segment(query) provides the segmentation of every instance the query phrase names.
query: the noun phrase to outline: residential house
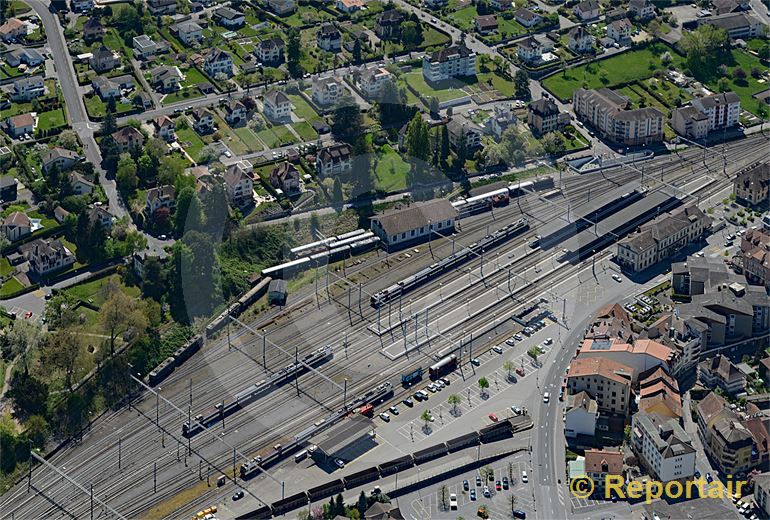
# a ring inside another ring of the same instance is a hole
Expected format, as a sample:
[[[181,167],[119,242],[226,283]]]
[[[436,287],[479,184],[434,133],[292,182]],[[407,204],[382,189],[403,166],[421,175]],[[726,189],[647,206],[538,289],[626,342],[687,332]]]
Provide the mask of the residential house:
[[[436,199],[431,201],[411,204],[404,208],[389,210],[371,217],[371,229],[382,241],[389,248],[422,242],[434,237],[435,233],[450,234],[454,231],[457,217],[457,211],[447,199]]]
[[[204,71],[210,76],[215,78],[219,74],[223,74],[228,78],[233,75],[233,62],[229,53],[218,48],[215,48],[207,54],[204,59],[203,66]]]
[[[152,216],[159,208],[167,208],[172,211],[176,206],[176,195],[174,186],[168,185],[162,185],[162,186],[151,188],[146,191],[146,205],[145,210],[146,214]]]
[[[1,220],[0,221],[0,231],[9,241],[14,242],[31,234],[31,222],[28,216],[21,212],[16,211],[11,213]]]
[[[16,101],[23,102],[27,102],[32,100],[45,94],[45,84],[42,76],[30,76],[15,80],[13,83],[13,90],[11,93],[11,98]]]
[[[86,42],[91,42],[100,39],[104,34],[105,30],[101,23],[101,19],[97,17],[90,17],[84,24],[82,29],[83,37]]]
[[[362,515],[362,519],[383,520],[401,520],[405,517],[398,507],[390,503],[374,502]]]
[[[423,57],[423,65],[422,70],[425,80],[431,82],[437,82],[456,77],[476,76],[476,54],[470,50],[463,44],[453,46],[439,50]]]
[[[336,78],[331,77],[327,78],[319,79],[313,82],[312,89],[312,99],[315,104],[323,107],[334,106],[343,97],[345,90]]]
[[[253,181],[252,177],[244,172],[236,163],[228,167],[223,176],[226,190],[231,203],[238,206],[243,206],[253,202]]]
[[[567,379],[567,386],[568,394],[573,394],[584,391],[592,395],[596,401],[599,411],[617,415],[625,417],[629,411],[631,396],[631,385],[634,378],[633,369],[616,361],[601,357],[591,357],[587,358],[576,358],[570,364]]]
[[[625,19],[615,20],[608,24],[606,28],[607,32],[607,37],[622,45],[630,41],[633,31],[633,26],[629,20],[624,18]]]
[[[38,275],[44,275],[62,269],[71,265],[75,262],[75,256],[62,242],[57,239],[39,239],[19,246],[19,251],[24,259],[28,261],[29,269],[31,273]]]
[[[395,9],[388,9],[376,18],[375,25],[375,33],[382,39],[393,39],[399,37],[401,24],[404,22],[404,15],[399,11]]]
[[[54,209],[53,214],[56,221],[61,224],[70,216],[70,212],[65,209],[61,206],[57,205]]]
[[[273,65],[282,63],[284,59],[284,51],[286,46],[284,42],[281,38],[276,37],[261,41],[255,48],[255,55],[260,62],[267,65]]]
[[[740,113],[740,97],[734,92],[730,91],[702,97],[696,97],[691,101],[692,106],[696,108],[707,116],[709,121],[709,131],[727,128],[738,125]]]
[[[193,128],[199,134],[204,135],[213,132],[215,128],[215,123],[213,115],[210,111],[204,108],[197,108],[192,112]]]
[[[74,195],[81,196],[91,194],[95,188],[95,184],[78,172],[72,170],[68,175],[69,184]]]
[[[514,18],[518,23],[527,28],[533,27],[542,21],[542,17],[537,13],[525,7],[517,9],[514,13]]]
[[[18,183],[16,179],[9,175],[2,175],[0,178],[0,203],[5,203],[14,201],[17,199]]]
[[[180,84],[183,79],[182,73],[177,66],[160,66],[153,69],[150,74],[150,82],[154,89],[164,93],[176,91],[180,88]]]
[[[117,146],[120,153],[124,153],[136,148],[141,148],[144,143],[144,135],[138,130],[131,126],[126,126],[113,133],[112,136]]]
[[[475,19],[475,26],[476,30],[479,34],[486,35],[490,34],[498,30],[498,24],[497,19],[495,15],[485,15],[481,16],[477,16]]]
[[[285,121],[291,118],[292,107],[290,99],[284,92],[276,90],[269,90],[264,96],[264,114],[273,121]]]
[[[698,379],[701,384],[707,388],[712,389],[719,387],[726,393],[734,397],[738,397],[745,392],[746,382],[746,376],[731,362],[729,358],[721,354],[717,355],[701,362],[698,366]]]
[[[672,371],[677,361],[675,352],[670,348],[658,342],[648,339],[638,339],[632,344],[616,339],[585,339],[579,349],[576,359],[603,359],[610,360],[631,368],[632,372],[637,375],[662,365],[667,371]]]
[[[36,67],[44,63],[45,59],[37,50],[30,48],[18,48],[6,53],[3,57],[6,62],[12,67],[17,67],[23,64],[31,68]]]
[[[641,20],[648,20],[654,18],[656,15],[654,4],[649,0],[629,0],[627,11],[628,15],[633,16]]]
[[[748,39],[760,37],[764,34],[766,26],[754,13],[738,12],[706,17],[698,21],[699,25],[706,24],[723,29],[727,32],[731,40],[741,39]]]
[[[686,246],[701,239],[702,235],[711,226],[711,219],[694,204],[689,204],[658,216],[651,221],[639,227],[637,231],[618,242],[616,258],[619,264],[635,272],[639,272],[674,254]]]
[[[55,169],[59,172],[67,171],[83,159],[79,154],[73,151],[58,146],[46,150],[40,154],[40,157],[43,171],[48,174]]]
[[[295,0],[266,0],[266,2],[271,11],[280,16],[283,16],[293,12],[297,9],[297,5]]]
[[[517,52],[517,57],[523,62],[529,64],[535,64],[541,61],[544,50],[540,41],[534,37],[529,36],[516,42]]]
[[[373,69],[368,69],[361,74],[358,84],[359,89],[369,98],[377,98],[379,95],[385,83],[391,80],[391,74],[385,68],[377,68]]]
[[[94,6],[94,0],[70,0],[70,7],[73,12],[78,13],[86,13],[92,10]]]
[[[245,24],[245,15],[241,12],[229,7],[219,7],[213,11],[212,19],[219,25],[231,29],[235,29],[241,27]]]
[[[225,119],[232,127],[246,123],[248,111],[245,105],[239,100],[233,100],[225,105]]]
[[[144,34],[133,37],[133,44],[134,56],[139,59],[146,59],[154,55],[158,50],[158,44],[152,40],[152,38],[147,35]]]
[[[687,106],[673,109],[670,122],[672,127],[678,134],[688,138],[698,140],[706,138],[709,132],[709,119],[707,115],[694,106]]]
[[[657,108],[649,107],[634,109],[628,109],[629,99],[606,88],[591,90],[580,88],[573,92],[573,108],[578,118],[592,125],[599,133],[603,137],[615,142],[627,145],[640,145],[661,142],[663,138],[663,123],[664,115]]]
[[[172,15],[176,14],[177,10],[177,5],[176,0],[147,0],[147,6],[150,13],[154,16],[168,15]]]
[[[641,465],[654,480],[661,482],[678,481],[683,482],[693,478],[696,470],[696,452],[690,437],[680,425],[678,420],[660,416],[656,414],[637,413],[632,417],[631,446]]]
[[[29,113],[21,114],[11,117],[6,120],[8,133],[11,137],[16,138],[26,135],[32,135],[37,120]]]
[[[17,41],[18,39],[27,35],[27,25],[18,18],[13,17],[5,21],[5,23],[0,26],[0,39],[7,43]]]
[[[560,120],[560,112],[555,102],[549,98],[541,98],[530,103],[528,107],[528,112],[527,123],[533,129],[536,134],[541,135],[550,132],[559,130],[562,125],[562,120]]]
[[[564,414],[565,418],[565,425],[564,427],[565,437],[569,439],[574,439],[579,436],[594,437],[596,430],[596,423],[599,416],[598,405],[591,395],[587,391],[582,391],[567,397],[567,406]]]
[[[178,39],[184,44],[188,46],[192,46],[197,44],[203,40],[203,28],[198,23],[191,21],[185,21],[187,22],[182,22],[172,27],[172,31],[174,31]]]
[[[365,4],[363,0],[336,0],[335,6],[337,10],[349,14],[353,13],[364,8]]]
[[[106,209],[100,205],[92,205],[86,210],[90,222],[98,224],[103,228],[111,228],[116,218]]]
[[[753,206],[757,206],[764,202],[770,201],[770,162],[765,161],[753,165],[739,172],[734,180],[734,193],[738,199],[744,201]]]
[[[496,103],[493,108],[493,112],[485,122],[485,129],[495,137],[495,138],[500,139],[504,131],[511,126],[516,124],[517,120],[513,105],[512,103]]]
[[[155,136],[166,141],[173,141],[175,138],[175,123],[168,116],[162,115],[152,119],[153,127]]]
[[[447,124],[450,144],[456,149],[463,145],[468,152],[481,146],[481,138],[483,134],[483,130],[479,125],[467,118],[462,114],[458,114],[451,119]]]
[[[300,173],[292,163],[286,161],[276,164],[275,166],[271,171],[269,177],[269,182],[274,188],[282,190],[286,194],[293,194],[299,192],[300,188]]]
[[[640,375],[639,379],[638,402],[638,413],[655,414],[665,418],[680,420],[682,416],[682,403],[677,380],[668,373],[661,365]]]
[[[594,39],[592,35],[582,26],[576,26],[569,30],[568,35],[568,48],[572,51],[578,54],[589,53],[593,51]]]
[[[754,283],[770,288],[770,230],[760,229],[749,229],[741,238],[741,243],[740,258],[742,262],[743,270],[747,280]]]
[[[513,0],[491,0],[489,4],[491,8],[492,8],[498,11],[504,11],[512,8],[513,4]]]
[[[712,0],[711,4],[718,15],[751,10],[751,3],[747,0]]]
[[[346,143],[339,143],[324,147],[316,154],[316,173],[319,177],[323,178],[349,171],[352,165],[352,147]]]
[[[600,5],[597,0],[584,0],[573,6],[573,13],[582,21],[591,20],[599,17],[599,11]]]
[[[97,76],[92,80],[92,89],[98,94],[100,98],[104,100],[120,98],[124,92],[135,88],[134,78],[130,75],[123,75],[115,77]]]
[[[317,33],[317,46],[323,50],[330,52],[339,52],[342,47],[342,39],[341,32],[332,24],[328,23],[321,26]]]
[[[594,449],[589,449],[585,450],[585,472],[588,477],[592,479],[595,485],[595,492],[597,496],[605,497],[605,485],[608,475],[623,476],[623,453],[618,449],[605,448],[600,450]]]
[[[121,65],[120,55],[103,45],[92,52],[92,56],[89,60],[90,67],[95,71],[101,73],[110,71]]]

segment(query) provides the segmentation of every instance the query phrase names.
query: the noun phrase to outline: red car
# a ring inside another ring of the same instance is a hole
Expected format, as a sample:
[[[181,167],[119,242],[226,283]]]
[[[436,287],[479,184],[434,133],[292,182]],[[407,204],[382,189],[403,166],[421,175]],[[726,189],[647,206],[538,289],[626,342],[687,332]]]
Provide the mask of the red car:
[[[490,417],[488,418],[494,422],[498,422],[499,419],[495,413],[490,413],[488,417]]]
[[[516,370],[516,373],[520,376],[524,376],[525,374],[524,369],[522,367],[518,367]]]
[[[31,311],[29,311],[25,313],[24,318],[27,319],[31,318],[33,314],[33,312]]]

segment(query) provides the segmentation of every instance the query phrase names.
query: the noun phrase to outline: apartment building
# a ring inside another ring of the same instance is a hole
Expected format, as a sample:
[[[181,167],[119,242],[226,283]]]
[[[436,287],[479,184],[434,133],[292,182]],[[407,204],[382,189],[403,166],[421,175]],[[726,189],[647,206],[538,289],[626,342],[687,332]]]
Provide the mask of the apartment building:
[[[701,112],[707,116],[709,123],[709,131],[727,128],[737,125],[739,121],[740,109],[740,97],[734,92],[731,91],[702,97],[697,97],[692,100],[691,104]]]
[[[352,147],[346,143],[339,143],[325,147],[318,152],[316,158],[316,173],[322,178],[350,171],[352,164]]]
[[[596,400],[599,411],[617,415],[626,416],[629,410],[631,385],[634,378],[634,373],[632,368],[617,362],[602,357],[574,359],[570,365],[567,377],[567,384],[568,394],[573,394],[585,391]]]
[[[456,77],[461,77],[474,76],[476,73],[476,54],[470,50],[464,45],[461,44],[437,51],[423,57],[423,75],[427,82],[438,82]]]
[[[594,127],[601,136],[611,141],[627,145],[639,145],[660,142],[663,138],[663,130],[664,116],[658,109],[650,107],[634,109],[628,109],[629,99],[606,88],[591,90],[581,88],[576,90],[573,95],[573,108],[578,118]]]
[[[746,385],[746,377],[728,357],[719,354],[699,363],[698,368],[698,381],[705,387],[711,389],[721,388],[726,393],[732,396],[736,397],[744,393]]]
[[[527,123],[536,133],[540,135],[557,130],[564,126],[564,120],[560,116],[560,112],[557,105],[549,98],[541,98],[530,103],[528,107],[528,112]]]
[[[767,288],[770,288],[770,231],[763,229],[749,229],[741,238],[741,257],[743,270],[747,280],[751,282],[763,285]]]
[[[656,414],[637,413],[632,417],[631,446],[641,465],[653,479],[661,482],[682,481],[693,478],[695,471],[696,451],[692,444],[692,439],[679,424],[678,420],[660,416]]]
[[[662,344],[650,339],[638,339],[632,344],[616,339],[585,339],[578,350],[577,359],[609,359],[632,369],[633,373],[637,375],[648,370],[661,366],[670,372],[676,363],[677,357],[675,351]]]
[[[336,105],[339,100],[343,97],[345,90],[336,78],[331,77],[316,80],[312,86],[312,99],[317,105],[325,107]]]
[[[605,497],[605,484],[607,475],[623,476],[623,454],[619,449],[613,448],[605,448],[600,450],[594,449],[589,449],[585,450],[585,474],[593,480],[597,496]]]
[[[733,191],[738,199],[744,201],[753,206],[756,206],[770,200],[770,162],[760,162],[749,167],[739,172],[734,180],[734,187]]]

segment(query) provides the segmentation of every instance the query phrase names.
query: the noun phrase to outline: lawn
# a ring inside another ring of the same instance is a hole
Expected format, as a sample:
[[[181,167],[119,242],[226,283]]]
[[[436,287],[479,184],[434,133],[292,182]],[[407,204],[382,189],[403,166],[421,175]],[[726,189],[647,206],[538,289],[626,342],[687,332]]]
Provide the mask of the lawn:
[[[389,145],[384,145],[378,149],[378,159],[375,170],[376,182],[376,188],[388,192],[392,192],[402,190],[407,187],[407,176],[411,166]]]
[[[319,9],[304,5],[300,5],[297,10],[290,16],[281,18],[282,21],[291,27],[299,27],[307,25],[319,25],[319,22],[327,21],[335,19],[332,15]]]
[[[563,101],[570,99],[574,91],[582,86],[591,89],[614,86],[650,78],[656,70],[664,68],[659,57],[667,49],[661,45],[652,45],[643,49],[623,53],[604,60],[567,69],[563,73],[559,73],[547,78],[542,82],[544,87]],[[672,64],[680,70],[684,67],[684,57],[670,51],[673,59]],[[606,71],[606,82],[602,81],[601,70]]]
[[[413,88],[427,98],[436,97],[440,101],[447,101],[467,96],[467,93],[462,89],[466,84],[458,80],[449,80],[433,86],[429,85],[424,78],[421,70],[415,70],[402,75],[406,82]]]
[[[15,293],[23,289],[24,287],[14,276],[5,282],[0,288],[0,298],[6,298]]]
[[[0,259],[0,277],[4,277],[9,275],[13,272],[13,268],[10,264],[9,260],[5,256]]]
[[[249,127],[244,126],[242,127],[234,128],[233,130],[238,137],[245,143],[248,148],[250,152],[258,152],[263,150],[263,148],[260,144],[257,136]]]
[[[73,297],[84,301],[93,300],[93,303],[98,306],[104,301],[104,296],[103,291],[111,279],[114,279],[121,291],[131,298],[138,298],[140,295],[140,289],[137,287],[130,287],[126,286],[120,282],[120,278],[115,275],[110,276],[105,276],[100,278],[67,288],[65,292]]]
[[[729,85],[728,89],[736,92],[740,98],[741,102],[741,108],[749,111],[756,115],[759,113],[759,107],[762,102],[751,96],[768,88],[767,83],[759,83],[757,79],[751,76],[750,72],[753,67],[758,67],[761,71],[767,68],[762,65],[759,58],[741,49],[732,49],[732,63],[726,63],[730,72],[726,76]],[[719,90],[717,85],[719,78],[713,70],[711,75],[707,77],[697,77],[703,82],[712,90],[718,92]],[[735,67],[740,67],[746,72],[746,78],[742,80],[734,77],[732,72]]]
[[[12,103],[10,107],[6,109],[0,110],[0,119],[3,121],[8,118],[17,115],[27,113],[32,111],[32,103]]]
[[[423,37],[422,46],[426,48],[436,46],[440,46],[448,44],[450,40],[447,35],[437,30],[430,26],[423,25]]]
[[[495,73],[482,73],[477,75],[478,83],[487,83],[491,80],[492,86],[504,97],[513,97],[515,90],[515,86],[513,82],[502,77]]]
[[[297,94],[290,94],[289,97],[292,103],[294,113],[299,117],[312,124],[314,122],[321,120],[321,118],[305,100],[303,97]]]
[[[106,114],[106,104],[102,101],[100,97],[96,95],[84,97],[85,106],[88,113],[92,118],[99,117],[104,117]],[[130,103],[124,103],[118,102],[116,105],[116,110],[118,115],[134,110],[134,106]]]
[[[63,108],[62,108],[40,113],[38,121],[38,130],[45,131],[52,129],[61,127],[66,125],[66,118]]]
[[[201,151],[206,145],[192,127],[188,127],[175,130],[178,142],[183,146],[188,154],[197,162]]]
[[[182,71],[185,77],[184,81],[182,81],[180,85],[184,87],[194,86],[200,83],[204,83],[209,81],[203,74],[201,71],[194,67],[190,67],[189,69]]]
[[[318,139],[318,134],[308,122],[301,122],[295,123],[292,126],[295,132],[301,137],[303,141],[312,141]]]
[[[291,132],[284,125],[279,125],[272,128],[267,128],[258,132],[257,135],[262,142],[269,148],[273,148],[285,145],[294,144],[296,140]]]
[[[664,100],[665,104],[672,108],[676,105],[675,101],[678,97],[682,104],[683,104],[692,99],[692,95],[684,89],[678,87],[674,84],[667,80],[662,79],[651,78],[642,82],[643,87],[650,92],[660,97]]]
[[[198,98],[203,97],[203,94],[197,87],[193,86],[192,87],[184,88],[166,95],[162,100],[162,104],[167,105],[192,100]]]
[[[451,24],[460,29],[467,32],[473,30],[475,23],[475,19],[478,14],[475,6],[471,5],[450,13],[447,17],[450,20]]]

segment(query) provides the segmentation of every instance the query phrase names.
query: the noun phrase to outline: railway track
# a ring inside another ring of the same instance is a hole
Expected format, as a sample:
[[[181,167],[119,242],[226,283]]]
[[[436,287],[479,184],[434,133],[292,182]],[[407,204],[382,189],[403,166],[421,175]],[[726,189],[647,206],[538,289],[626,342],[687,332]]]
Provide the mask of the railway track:
[[[120,475],[114,455],[117,448],[117,435],[108,436],[78,449],[77,466],[71,470],[79,480],[101,482],[106,485],[97,484],[95,493],[123,511],[119,504],[132,503],[130,515],[144,513],[158,497],[149,492],[141,501],[130,498],[138,483],[151,481],[154,459],[161,445],[156,433],[148,439],[147,431],[157,429],[149,424],[153,420],[154,404],[152,399],[146,396],[138,399],[135,405],[145,412],[146,417],[134,417],[128,424],[137,430],[122,441],[124,464]],[[639,178],[639,173],[615,169],[588,177],[574,177],[561,184],[565,199],[575,194],[576,203],[588,188],[598,195]],[[220,338],[213,346],[207,347],[205,356],[198,355],[171,377],[164,387],[170,388],[169,397],[174,402],[186,402],[184,381],[196,372],[228,357],[227,343]],[[176,449],[167,444],[166,451],[158,458],[164,493],[188,488],[197,478],[197,468],[176,462]],[[303,333],[298,340],[286,343],[286,349],[318,347],[312,343],[339,333],[342,324],[347,321],[346,294],[333,297],[337,309],[336,320]],[[502,222],[522,214],[545,220],[559,214],[556,209],[543,212],[542,206],[533,211],[537,203],[534,196],[528,196],[502,210],[495,209],[495,219]],[[685,172],[677,162],[660,161],[660,171],[650,168],[668,181],[680,185],[708,173],[718,174],[706,164]],[[87,498],[77,491],[68,493],[63,501],[58,479],[39,476],[35,479],[37,486],[61,502],[80,505],[75,507],[82,517],[87,511]],[[359,352],[343,360],[338,349],[329,374],[333,378],[345,372],[345,365],[363,362],[379,349],[379,340],[372,338],[363,343]],[[282,436],[275,428],[268,428],[239,447],[243,453],[254,454]],[[367,291],[372,292],[377,286],[391,283],[395,275],[414,270],[414,264],[402,261],[392,269],[367,281]],[[158,416],[161,424],[170,434],[181,435],[179,429],[184,418],[176,412],[167,410]],[[221,397],[224,386],[220,383],[206,385],[196,391],[194,402],[214,402],[213,396]],[[268,413],[277,410],[290,391],[282,390],[254,405]],[[248,350],[259,346],[261,340],[252,338],[249,332],[235,330],[230,336],[243,342],[239,349]],[[227,420],[228,431],[245,427],[253,422],[252,414],[242,412]],[[258,359],[256,365],[246,363],[231,377],[239,381],[236,391],[244,386],[258,364]],[[4,511],[26,511],[35,500],[34,496],[23,497],[23,491],[19,500],[3,506]],[[292,421],[280,425],[282,431],[308,424],[312,414],[305,412]],[[463,226],[463,237],[479,232],[488,225],[481,219]],[[208,440],[192,446],[209,458],[208,452],[221,448],[216,441]],[[406,366],[418,362],[413,358],[394,364],[385,376],[395,378]],[[757,142],[743,144],[734,150],[750,157],[757,157]],[[35,507],[30,518],[44,518],[58,510],[52,506],[45,508]],[[359,317],[359,323],[374,319],[375,311],[362,301],[363,317]],[[432,246],[436,256],[448,255],[451,245],[434,242]],[[317,381],[311,373],[300,378],[301,387],[312,387]],[[371,384],[365,380],[348,388],[351,394]],[[225,464],[230,455],[222,453],[217,460],[219,465]],[[418,297],[431,291],[429,286],[413,292]],[[108,423],[126,411],[113,412],[104,422]],[[700,152],[691,154],[689,161],[701,159]],[[113,455],[111,462],[104,464],[105,452]],[[272,366],[280,367],[282,362],[273,357]],[[534,235],[533,231],[523,236],[524,241]],[[40,485],[38,478],[47,480],[48,485]],[[579,213],[580,203],[573,206]],[[205,496],[216,496],[215,490]]]

